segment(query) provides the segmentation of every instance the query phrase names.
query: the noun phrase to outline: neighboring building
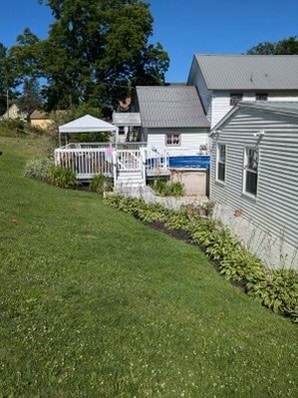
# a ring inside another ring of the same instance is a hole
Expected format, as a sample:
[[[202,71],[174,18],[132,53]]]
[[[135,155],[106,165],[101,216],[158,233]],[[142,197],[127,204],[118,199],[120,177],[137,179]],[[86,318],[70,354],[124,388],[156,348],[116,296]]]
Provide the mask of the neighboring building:
[[[9,106],[9,107],[6,111],[1,117],[0,119],[3,119],[7,120],[9,119],[14,120],[19,119],[23,121],[26,121],[28,116],[26,112],[21,111],[18,106],[19,105],[13,104]]]
[[[33,110],[35,111],[30,115],[30,118],[31,126],[36,127],[40,129],[45,130],[47,129],[54,124],[54,120],[52,119],[51,118],[49,114],[45,112],[37,110]]]
[[[269,266],[284,265],[298,267],[298,259],[297,255],[298,239],[297,231],[298,221],[298,103],[273,102],[263,103],[247,103],[243,102],[238,104],[215,126],[210,135],[212,164],[211,169],[210,199],[216,203],[215,215],[232,228]]]
[[[141,86],[137,87],[137,94],[140,112],[144,140],[147,144],[148,157],[154,157],[154,153],[158,154],[166,153],[170,159],[169,162],[172,179],[181,181],[185,186],[188,194],[206,194],[207,186],[207,174],[206,170],[209,169],[209,156],[207,159],[208,143],[208,135],[210,124],[204,113],[196,88],[189,86]]]
[[[141,130],[141,124],[140,113],[134,112],[135,113],[127,112],[114,112],[112,116],[112,123],[118,127],[118,140],[120,143],[131,142],[137,142],[142,141]]]
[[[188,78],[188,84],[196,86],[198,90],[203,107],[212,127],[219,122],[236,103],[242,101],[298,101],[298,55],[268,55],[207,55],[199,54],[194,56]]]
[[[208,135],[210,124],[204,113],[196,88],[188,86],[177,86],[137,86],[137,92],[144,138],[148,146],[160,150],[174,150],[178,153],[187,155],[190,150],[200,153],[203,147],[205,148],[208,142]]]

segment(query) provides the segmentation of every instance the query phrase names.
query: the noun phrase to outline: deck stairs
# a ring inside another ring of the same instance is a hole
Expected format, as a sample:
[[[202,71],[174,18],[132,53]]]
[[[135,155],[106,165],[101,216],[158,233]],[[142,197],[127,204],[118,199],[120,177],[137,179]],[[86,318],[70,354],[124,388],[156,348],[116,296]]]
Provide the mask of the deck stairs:
[[[144,165],[144,160],[142,154],[140,150],[128,151],[130,150],[121,150],[117,152],[117,157],[115,160],[116,167],[115,190],[119,192],[129,189],[135,189],[143,187],[146,185],[146,181]]]
[[[134,188],[144,187],[145,185],[145,179],[143,178],[142,171],[140,170],[136,170],[134,171],[119,171],[117,177],[116,181],[115,186],[116,191],[120,191],[129,189]]]

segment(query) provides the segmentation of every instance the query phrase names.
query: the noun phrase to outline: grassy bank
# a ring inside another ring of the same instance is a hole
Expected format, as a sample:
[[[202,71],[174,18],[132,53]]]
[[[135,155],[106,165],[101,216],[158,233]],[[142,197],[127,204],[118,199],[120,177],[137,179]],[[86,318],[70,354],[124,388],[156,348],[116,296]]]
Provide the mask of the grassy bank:
[[[201,253],[193,247],[147,227],[131,217],[105,206],[97,195],[85,192],[63,190],[24,178],[22,172],[26,159],[47,152],[47,142],[41,138],[29,140],[0,137],[0,150],[4,151],[0,159],[0,276],[1,280],[0,301],[1,311],[0,340],[0,396],[9,397],[217,397],[293,397],[298,395],[297,378],[297,326],[265,310],[219,276]]]

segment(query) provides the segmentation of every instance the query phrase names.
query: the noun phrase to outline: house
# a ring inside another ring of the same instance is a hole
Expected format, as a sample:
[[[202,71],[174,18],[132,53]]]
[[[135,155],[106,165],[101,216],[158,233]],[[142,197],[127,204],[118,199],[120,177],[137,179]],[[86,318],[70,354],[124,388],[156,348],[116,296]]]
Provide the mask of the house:
[[[48,113],[42,111],[36,110],[34,110],[32,114],[30,116],[30,122],[32,127],[34,127],[38,128],[42,130],[46,130],[55,123],[54,121]]]
[[[188,78],[188,84],[196,86],[198,90],[203,107],[212,127],[214,127],[232,108],[237,102],[244,101],[290,101],[298,101],[298,55],[268,55],[209,55],[197,54],[193,58]]]
[[[291,266],[298,267],[298,259],[297,255],[298,239],[297,231],[298,221],[298,102],[265,102],[261,103],[251,102],[240,102],[213,128],[210,134],[211,156],[212,160],[210,184],[210,199],[216,203],[215,210],[215,216],[230,227],[248,246],[270,266]]]
[[[204,113],[196,88],[194,86],[179,85],[167,86],[137,86],[137,95],[141,118],[142,130],[144,139],[147,143],[147,159],[152,159],[156,156],[165,153],[169,159],[169,170],[171,179],[175,181],[179,180],[185,185],[186,191],[189,195],[201,194],[206,195],[209,164],[208,149],[208,135],[210,124]]]
[[[13,104],[9,106],[9,107],[6,111],[1,117],[1,119],[6,120],[10,119],[13,120],[19,119],[23,121],[26,121],[28,116],[26,112],[21,111],[17,104]]]
[[[142,141],[141,132],[141,124],[140,113],[136,112],[114,112],[112,116],[112,124],[118,127],[118,143],[133,142],[137,142]]]

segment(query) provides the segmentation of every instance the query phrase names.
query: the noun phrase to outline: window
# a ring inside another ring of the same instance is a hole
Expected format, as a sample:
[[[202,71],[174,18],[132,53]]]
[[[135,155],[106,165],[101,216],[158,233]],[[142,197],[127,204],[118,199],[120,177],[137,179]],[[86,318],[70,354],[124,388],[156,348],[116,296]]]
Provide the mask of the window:
[[[267,101],[268,99],[268,93],[260,92],[258,93],[256,93],[256,101]]]
[[[230,105],[233,106],[237,104],[238,102],[242,101],[243,97],[243,94],[241,93],[231,93],[230,96]]]
[[[125,133],[125,128],[121,126],[120,128],[119,126],[118,133],[120,135],[124,135]]]
[[[225,182],[225,176],[226,156],[226,145],[224,144],[218,144],[217,149],[217,157],[216,174],[216,178],[218,181]]]
[[[259,155],[258,150],[259,149],[246,147],[245,149],[244,156],[244,192],[252,195],[256,196],[257,192],[258,169],[258,161]]]
[[[173,146],[179,146],[181,143],[181,139],[180,134],[167,134],[166,137],[166,145]]]

